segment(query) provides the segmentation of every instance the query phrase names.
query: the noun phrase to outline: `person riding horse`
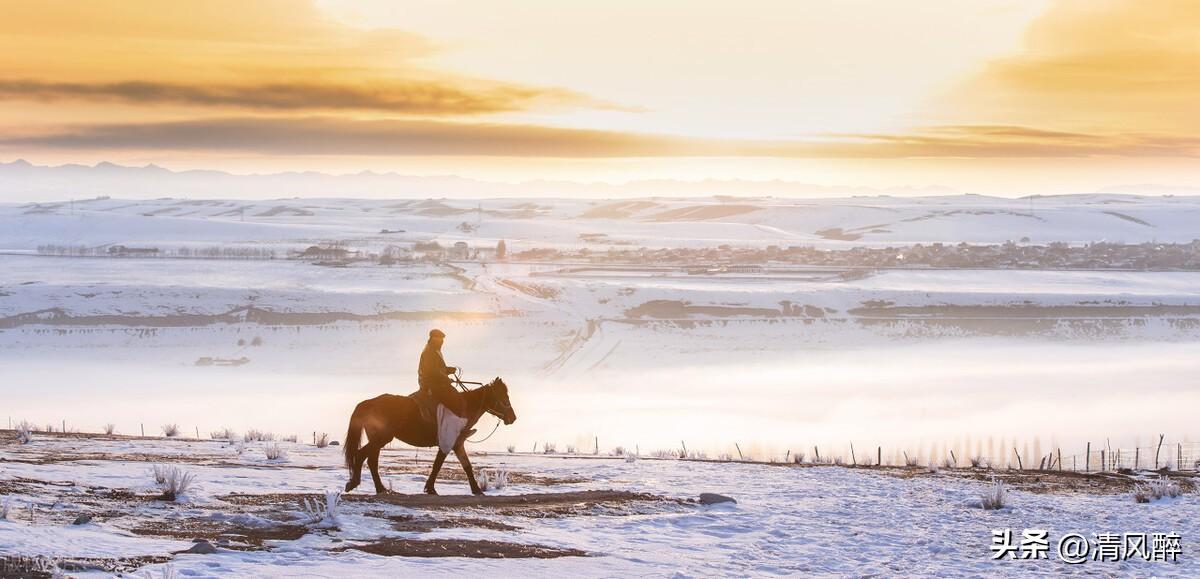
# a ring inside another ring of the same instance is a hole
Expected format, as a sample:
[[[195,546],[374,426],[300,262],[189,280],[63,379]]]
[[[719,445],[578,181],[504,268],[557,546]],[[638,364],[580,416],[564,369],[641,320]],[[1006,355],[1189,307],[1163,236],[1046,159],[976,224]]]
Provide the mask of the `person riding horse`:
[[[449,375],[457,373],[459,368],[446,365],[441,351],[445,338],[445,333],[438,329],[432,329],[429,334],[429,339],[420,357],[418,372],[418,382],[421,392],[429,398],[445,406],[448,410],[461,417],[464,416],[461,394],[453,387]]]

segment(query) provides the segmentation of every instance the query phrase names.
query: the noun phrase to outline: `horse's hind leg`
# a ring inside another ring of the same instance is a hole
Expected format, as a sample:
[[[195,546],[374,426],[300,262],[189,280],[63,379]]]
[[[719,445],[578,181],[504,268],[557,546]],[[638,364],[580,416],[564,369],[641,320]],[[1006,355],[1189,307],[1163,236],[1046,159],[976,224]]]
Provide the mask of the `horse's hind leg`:
[[[463,443],[461,441],[455,446],[454,451],[465,472],[473,495],[480,495],[485,494],[479,487],[474,474],[473,469]]]
[[[363,463],[368,457],[368,452],[372,443],[368,433],[368,444],[359,449],[355,457],[350,479],[345,487],[345,491],[349,492],[358,487],[361,481]]]
[[[439,449],[434,461],[431,472],[425,485],[424,492],[431,495],[437,495],[435,487],[435,482],[446,457],[446,453]]]
[[[365,455],[367,455],[367,459],[377,494],[384,494],[387,490],[383,484],[379,471],[379,458],[381,450],[387,443],[372,443],[363,449]]]

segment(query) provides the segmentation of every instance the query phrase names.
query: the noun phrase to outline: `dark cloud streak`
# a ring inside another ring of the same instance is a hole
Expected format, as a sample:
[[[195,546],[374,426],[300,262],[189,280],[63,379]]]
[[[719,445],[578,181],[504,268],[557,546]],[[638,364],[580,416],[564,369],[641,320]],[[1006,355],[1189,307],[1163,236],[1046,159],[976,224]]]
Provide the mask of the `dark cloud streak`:
[[[542,105],[568,105],[605,106],[576,93],[562,89],[527,87],[494,83],[490,86],[470,87],[451,81],[365,81],[357,83],[284,83],[280,82],[234,85],[194,85],[164,82],[136,81],[96,83],[59,82],[19,79],[0,81],[0,99],[52,101],[105,101],[144,105],[180,105],[286,111],[354,111],[430,115],[471,115],[525,110]]]
[[[86,125],[38,135],[16,136],[0,139],[0,146],[77,150],[161,150],[248,153],[270,155],[416,156],[495,156],[560,158],[667,157],[892,158],[1015,158],[1108,156],[1121,157],[1200,157],[1200,138],[1181,138],[1150,135],[1097,135],[1001,125],[933,127],[909,134],[862,134],[830,135],[816,141],[707,139],[594,130],[506,124],[463,123],[426,120],[349,120],[327,117],[308,117],[292,119],[251,117],[155,123]]]

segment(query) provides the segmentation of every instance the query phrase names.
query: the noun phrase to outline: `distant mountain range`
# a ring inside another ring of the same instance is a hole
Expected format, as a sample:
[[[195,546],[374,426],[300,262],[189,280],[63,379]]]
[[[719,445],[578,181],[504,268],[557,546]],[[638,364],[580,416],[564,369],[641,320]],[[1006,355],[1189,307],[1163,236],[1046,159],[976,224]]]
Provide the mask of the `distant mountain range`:
[[[211,170],[174,171],[155,165],[135,167],[103,162],[93,166],[74,164],[55,166],[34,165],[24,160],[0,163],[0,202],[54,201],[101,196],[129,198],[185,197],[259,199],[299,197],[410,198],[576,197],[601,198],[709,196],[846,197],[860,195],[918,196],[957,194],[953,189],[941,187],[875,189],[863,187],[825,186],[786,181],[709,180],[704,181],[648,180],[617,184],[538,180],[515,184],[484,181],[455,176],[418,176],[368,171],[337,175],[309,171],[243,175]]]
[[[76,164],[41,166],[20,159],[0,164],[0,202],[59,201],[100,196],[149,199],[170,197],[177,198],[276,199],[298,197],[352,198],[585,198],[596,199],[619,198],[738,196],[795,198],[833,198],[888,195],[902,197],[956,195],[964,192],[942,186],[881,188],[819,185],[792,181],[709,180],[689,181],[663,179],[634,181],[618,184],[539,180],[517,183],[492,182],[456,176],[419,176],[368,171],[349,174],[330,174],[311,171],[262,174],[236,174],[213,170],[171,170],[153,164],[137,167],[104,162],[92,166]],[[1112,186],[1088,193],[1112,193],[1156,196],[1163,195],[1199,195],[1200,189],[1152,184]]]

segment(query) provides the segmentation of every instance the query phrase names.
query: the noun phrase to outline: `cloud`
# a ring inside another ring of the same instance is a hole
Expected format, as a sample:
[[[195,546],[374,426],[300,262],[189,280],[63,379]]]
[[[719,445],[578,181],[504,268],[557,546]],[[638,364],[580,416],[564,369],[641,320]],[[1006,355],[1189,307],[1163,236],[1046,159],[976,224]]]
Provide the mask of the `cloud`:
[[[569,91],[495,84],[491,87],[469,88],[450,81],[397,81],[376,79],[356,85],[341,83],[318,84],[275,82],[235,85],[202,85],[146,81],[84,83],[29,80],[0,80],[0,99],[21,99],[45,101],[111,101],[134,104],[228,107],[277,111],[318,111],[339,110],[430,115],[470,115],[514,111],[530,108],[539,103],[568,104],[588,104],[590,99]]]
[[[476,115],[569,107],[613,109],[620,108],[563,88],[533,86],[454,74],[430,65],[427,59],[443,51],[434,42],[411,32],[389,28],[360,28],[333,20],[310,0],[181,0],[167,4],[154,0],[96,0],[84,3],[50,0],[36,4],[8,3],[0,27],[0,100],[12,102],[53,102],[77,118],[112,112],[96,104],[156,105],[161,111],[195,113],[197,108],[279,113],[296,112],[306,114],[345,111],[392,115]]]
[[[334,117],[308,117],[293,119],[248,117],[151,123],[122,123],[73,126],[47,132],[0,139],[0,147],[67,150],[188,151],[248,153],[266,155],[391,156],[482,156],[588,158],[621,157],[741,157],[885,159],[890,158],[1000,158],[1119,156],[1200,156],[1200,138],[1132,134],[1110,135],[1051,131],[1019,126],[940,126],[906,134],[836,134],[809,140],[761,140],[701,139],[677,136],[511,124],[466,123],[425,120],[352,120]]]
[[[1027,29],[1021,53],[989,63],[980,74],[936,106],[933,114],[949,112],[954,118],[1101,132],[1157,132],[1191,134],[1200,129],[1200,108],[1194,104],[1200,91],[1200,42],[1196,41],[1200,23],[1200,2],[1189,0],[1059,0]]]

